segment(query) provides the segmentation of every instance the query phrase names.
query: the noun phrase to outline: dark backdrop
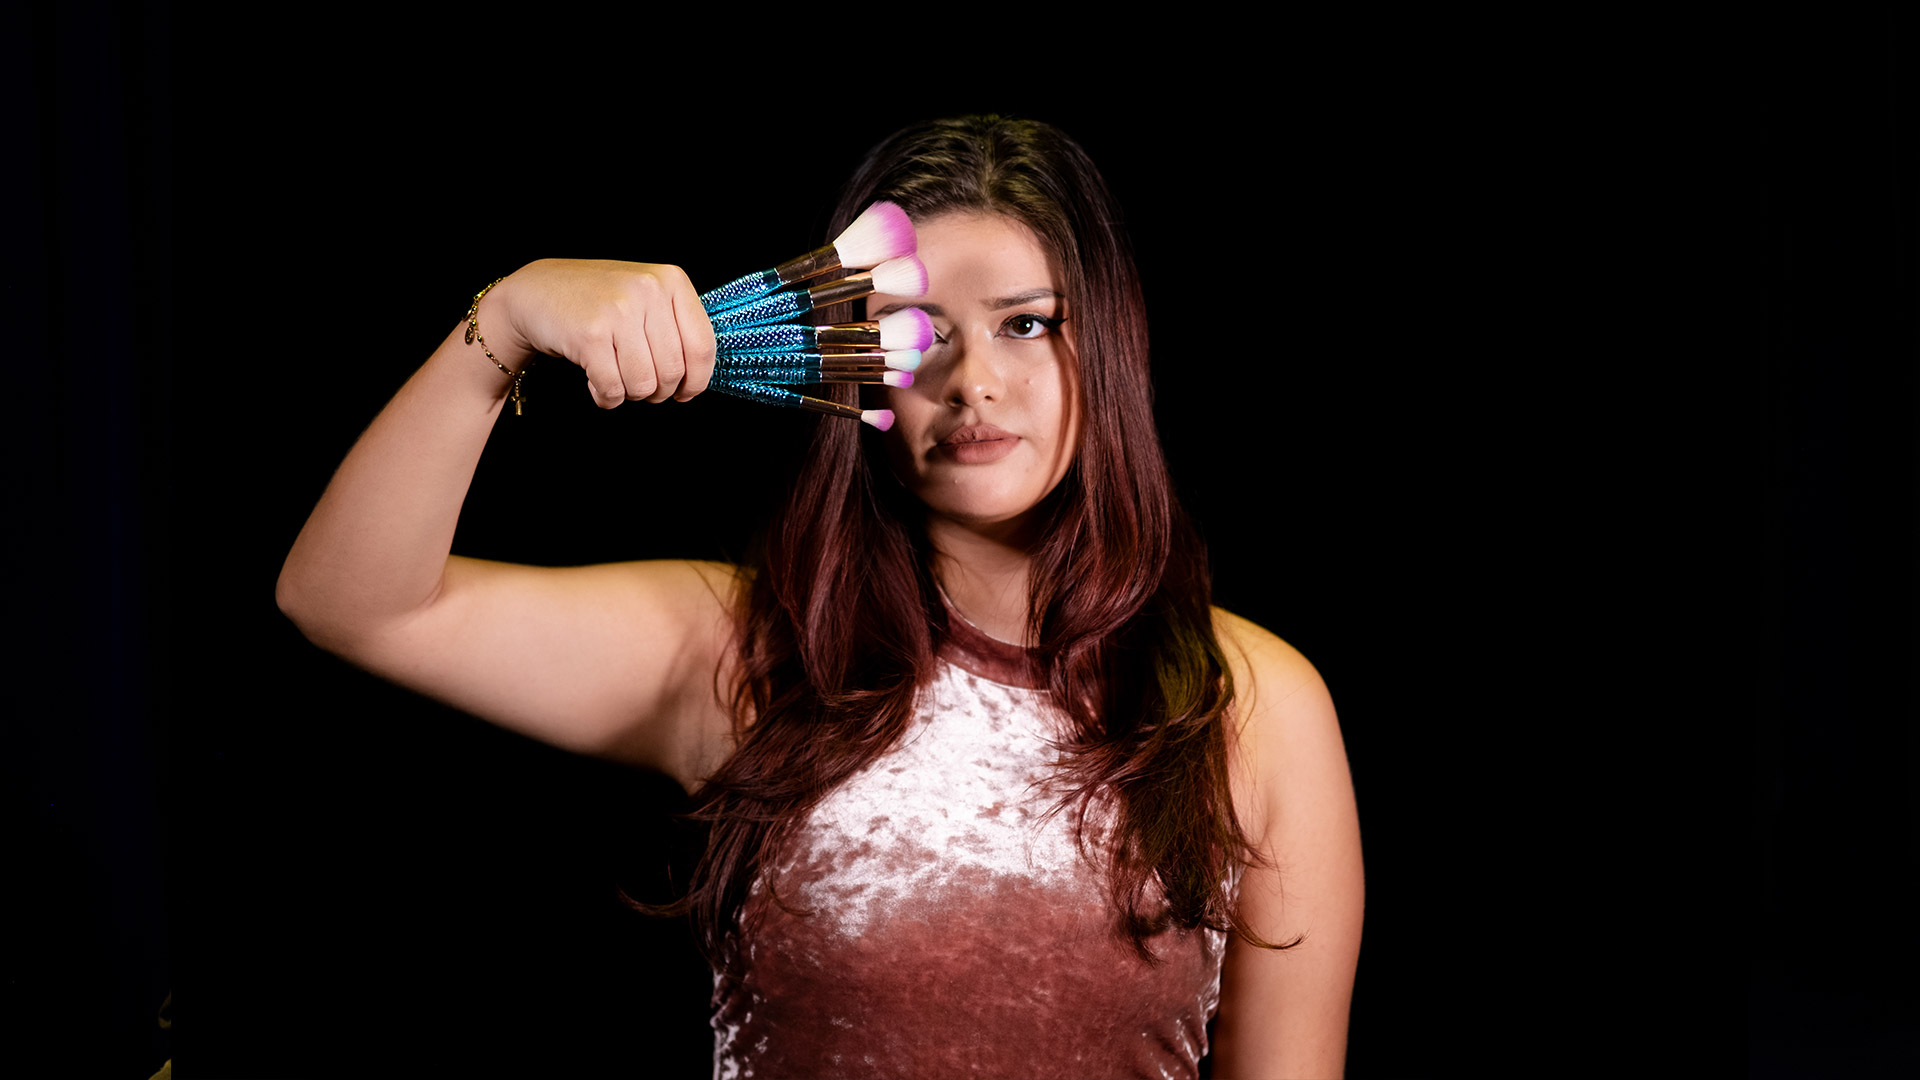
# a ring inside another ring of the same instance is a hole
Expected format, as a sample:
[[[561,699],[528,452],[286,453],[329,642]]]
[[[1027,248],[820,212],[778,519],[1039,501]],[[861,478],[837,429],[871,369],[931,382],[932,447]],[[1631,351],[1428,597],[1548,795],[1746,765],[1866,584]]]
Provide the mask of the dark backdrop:
[[[1125,205],[1149,293],[1162,435],[1183,497],[1212,545],[1219,602],[1288,638],[1320,666],[1342,711],[1367,841],[1370,910],[1353,1020],[1350,1076],[1581,1071],[1681,1036],[1679,1055],[1738,1074],[1752,995],[1756,1073],[1912,1054],[1912,921],[1900,913],[1913,862],[1913,116],[1893,22],[1775,24],[1738,42],[1762,63],[1668,96],[1657,66],[1563,27],[1523,54],[1486,45],[1511,27],[1298,21],[1279,36],[1130,31],[1127,63],[1067,27],[963,20],[876,44],[841,66],[591,24],[552,42],[479,18],[428,28],[204,24],[161,5],[104,12],[78,5],[17,15],[7,71],[36,215],[20,222],[14,320],[27,344],[10,404],[19,626],[5,788],[26,856],[7,1018],[71,1074],[145,1075],[174,1050],[153,1016],[176,984],[183,998],[182,1075],[312,1076],[333,1072],[705,1075],[705,975],[679,930],[626,913],[615,889],[659,893],[674,793],[653,779],[553,751],[389,688],[309,648],[272,607],[277,565],[336,462],[485,282],[544,255],[679,262],[704,287],[818,244],[836,187],[866,147],[908,119],[994,109],[1050,119],[1084,142]],[[457,551],[541,563],[741,555],[811,419],[720,398],[598,412],[573,368],[550,363],[528,378],[529,413],[502,419],[462,518]]]

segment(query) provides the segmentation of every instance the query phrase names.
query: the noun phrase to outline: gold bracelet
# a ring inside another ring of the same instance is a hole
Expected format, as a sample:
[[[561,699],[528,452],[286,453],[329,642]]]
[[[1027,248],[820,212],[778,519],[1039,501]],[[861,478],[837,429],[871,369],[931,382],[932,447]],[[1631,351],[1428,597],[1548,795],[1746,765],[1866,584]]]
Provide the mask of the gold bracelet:
[[[515,415],[521,415],[523,399],[522,382],[525,372],[525,365],[519,373],[509,369],[492,354],[479,331],[477,323],[477,311],[482,298],[505,277],[490,283],[475,295],[466,316],[468,326],[465,335],[465,342],[470,345],[478,340],[484,354],[500,370],[510,376],[511,382],[508,398],[513,404]]]

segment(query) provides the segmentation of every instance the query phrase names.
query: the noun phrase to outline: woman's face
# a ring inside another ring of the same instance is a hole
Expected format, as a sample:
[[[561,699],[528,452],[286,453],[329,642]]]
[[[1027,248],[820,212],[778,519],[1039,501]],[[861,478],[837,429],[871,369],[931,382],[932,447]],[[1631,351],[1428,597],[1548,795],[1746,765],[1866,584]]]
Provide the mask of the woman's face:
[[[870,318],[915,305],[930,315],[936,336],[909,388],[886,391],[897,420],[884,439],[894,474],[936,514],[975,528],[1017,523],[1058,485],[1073,461],[1079,434],[1079,395],[1072,329],[1062,273],[1034,233],[1012,217],[976,212],[950,212],[916,223],[918,255],[928,270],[929,293],[914,299],[877,294],[868,302]]]

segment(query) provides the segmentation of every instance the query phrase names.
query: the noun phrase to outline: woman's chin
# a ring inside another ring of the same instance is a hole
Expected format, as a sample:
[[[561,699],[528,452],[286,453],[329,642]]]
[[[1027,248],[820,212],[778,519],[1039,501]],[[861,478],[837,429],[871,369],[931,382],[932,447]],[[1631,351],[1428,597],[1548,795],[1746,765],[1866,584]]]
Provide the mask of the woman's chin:
[[[1031,506],[1009,506],[986,503],[970,503],[954,505],[935,505],[929,502],[927,509],[930,518],[938,518],[973,529],[1001,528],[1019,522],[1032,510]]]
[[[1024,492],[1017,495],[995,492],[963,493],[951,490],[921,493],[921,499],[930,521],[940,519],[969,530],[1004,537],[1037,519],[1037,511],[1046,501],[1044,496],[1037,499]]]

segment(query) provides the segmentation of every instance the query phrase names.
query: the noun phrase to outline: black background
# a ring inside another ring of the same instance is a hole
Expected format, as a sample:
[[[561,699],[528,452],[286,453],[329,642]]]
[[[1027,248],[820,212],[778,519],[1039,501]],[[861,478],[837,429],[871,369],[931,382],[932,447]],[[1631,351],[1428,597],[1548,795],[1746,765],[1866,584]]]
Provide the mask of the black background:
[[[906,120],[1004,110],[1056,122],[1086,145],[1124,204],[1147,286],[1163,443],[1214,556],[1218,602],[1290,639],[1321,668],[1341,709],[1367,841],[1369,919],[1353,1013],[1350,1076],[1596,1072],[1619,1060],[1724,1075],[1878,1075],[1915,1058],[1914,507],[1914,163],[1910,18],[1758,19],[1680,43],[1651,28],[1304,20],[1265,33],[1064,25],[977,12],[862,37],[809,25],[778,50],[621,22],[544,29],[470,16],[423,28],[345,23],[336,13],[219,26],[168,8],[63,6],[13,14],[5,71],[29,213],[14,215],[9,461],[14,619],[5,795],[24,861],[10,897],[6,1024],[59,1075],[147,1075],[176,1049],[153,1020],[166,993],[180,993],[182,1076],[707,1074],[706,976],[678,930],[626,913],[614,889],[657,890],[672,792],[649,778],[556,752],[384,686],[309,648],[272,606],[277,566],[335,463],[485,282],[544,255],[679,262],[703,288],[818,244],[837,187],[864,149]],[[551,363],[530,376],[528,414],[502,418],[463,515],[456,551],[540,563],[741,554],[811,418],[722,399],[595,411],[575,370]]]

